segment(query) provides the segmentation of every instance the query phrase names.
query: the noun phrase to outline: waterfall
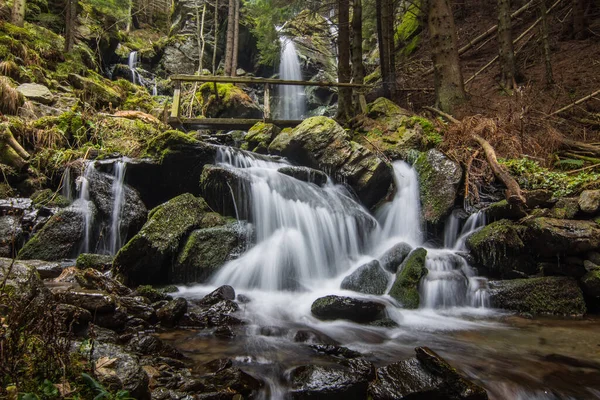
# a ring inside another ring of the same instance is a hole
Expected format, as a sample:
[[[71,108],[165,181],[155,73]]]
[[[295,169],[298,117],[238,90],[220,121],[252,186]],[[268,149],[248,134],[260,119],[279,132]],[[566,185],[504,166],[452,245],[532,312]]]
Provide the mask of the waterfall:
[[[153,83],[152,94],[152,96],[157,96],[158,94],[157,85],[157,81],[155,76]]]
[[[67,166],[63,174],[62,179],[61,195],[71,202],[73,199],[72,186],[71,167]]]
[[[111,190],[113,199],[110,234],[109,253],[114,256],[121,247],[122,243],[120,227],[121,216],[125,199],[125,193],[124,180],[126,168],[126,161],[120,160],[114,163],[114,178]]]
[[[79,194],[79,197],[75,205],[80,208],[84,216],[84,237],[81,249],[81,253],[87,253],[91,251],[90,245],[93,225],[93,212],[90,206],[90,179],[95,167],[94,162],[86,162],[85,165],[83,174],[77,179],[77,190]]]
[[[278,118],[286,120],[301,120],[306,113],[306,98],[303,86],[284,85],[280,85],[279,94]],[[291,39],[282,36],[280,37],[281,51],[281,57],[279,71],[279,77],[283,80],[302,80],[301,69],[295,45]]]
[[[352,259],[358,257],[365,241],[369,223],[375,224],[374,219],[358,204],[351,199],[348,192],[342,187],[329,182],[322,188],[314,184],[301,181],[276,171],[288,163],[257,158],[251,153],[222,149],[219,153],[218,161],[220,165],[249,177],[249,186],[243,188],[242,198],[234,198],[237,209],[249,219],[255,229],[256,245],[241,257],[226,264],[212,279],[215,284],[227,284],[241,288],[253,288],[272,291],[301,289],[311,281],[334,277],[348,269]]]
[[[131,71],[132,75],[132,83],[136,85],[136,77],[137,73],[136,68],[138,64],[138,53],[137,51],[133,51],[129,53],[128,62],[128,66]]]
[[[471,214],[467,220],[454,244],[453,249],[460,251],[466,251],[466,241],[469,236],[473,233],[478,230],[486,224],[486,217],[484,212],[478,210],[478,212]]]

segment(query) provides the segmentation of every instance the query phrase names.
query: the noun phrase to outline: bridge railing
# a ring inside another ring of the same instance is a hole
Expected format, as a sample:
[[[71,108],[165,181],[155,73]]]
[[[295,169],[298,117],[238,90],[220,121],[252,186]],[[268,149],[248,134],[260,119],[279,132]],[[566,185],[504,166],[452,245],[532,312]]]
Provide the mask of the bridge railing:
[[[240,127],[245,126],[250,127],[258,122],[270,122],[282,126],[294,126],[302,122],[297,120],[273,120],[270,107],[271,87],[277,85],[312,86],[323,87],[332,87],[358,89],[364,89],[357,92],[361,111],[365,113],[367,106],[363,90],[371,87],[369,85],[349,83],[344,83],[320,81],[303,81],[248,77],[205,76],[193,75],[173,75],[170,78],[174,85],[174,94],[169,123],[174,124],[185,124],[212,127]],[[185,118],[181,117],[182,83],[214,83],[215,87],[215,95],[218,99],[217,83],[228,83],[254,85],[264,85],[264,100],[263,119],[233,118]]]

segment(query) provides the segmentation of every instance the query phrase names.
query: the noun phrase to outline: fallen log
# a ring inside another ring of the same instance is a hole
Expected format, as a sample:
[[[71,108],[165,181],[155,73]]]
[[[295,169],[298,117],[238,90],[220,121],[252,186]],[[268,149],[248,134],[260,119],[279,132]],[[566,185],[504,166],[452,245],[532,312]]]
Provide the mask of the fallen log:
[[[498,163],[494,149],[489,142],[477,135],[473,135],[473,137],[480,145],[484,151],[487,161],[496,177],[501,181],[502,181],[507,188],[506,194],[506,198],[509,203],[515,205],[525,206],[526,202],[519,185],[515,179]]]

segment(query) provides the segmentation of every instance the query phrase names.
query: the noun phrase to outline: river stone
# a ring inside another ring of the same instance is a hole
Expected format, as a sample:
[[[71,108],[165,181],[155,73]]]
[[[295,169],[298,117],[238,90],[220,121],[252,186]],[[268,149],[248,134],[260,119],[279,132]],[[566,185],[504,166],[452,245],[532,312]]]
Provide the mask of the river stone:
[[[410,253],[400,266],[396,275],[396,278],[388,294],[401,303],[404,308],[415,309],[419,307],[420,303],[419,285],[421,278],[425,276],[428,271],[425,266],[427,254],[427,250],[423,248],[417,248]]]
[[[369,384],[369,396],[374,400],[413,399],[438,399],[457,400],[461,399],[478,400],[488,400],[486,390],[463,378],[459,372],[433,351],[425,347],[420,347],[415,349],[417,356],[412,358],[391,364],[377,369],[376,374],[376,379]]]
[[[50,300],[52,295],[49,290],[45,287],[36,270],[35,265],[29,265],[28,261],[21,261],[8,258],[0,258],[0,282],[6,281],[5,286],[14,288],[14,294],[26,301],[36,300],[45,302]],[[10,269],[10,276],[5,277]],[[10,268],[11,264],[13,269]]]
[[[206,383],[222,390],[226,390],[233,394],[238,393],[248,399],[255,398],[260,389],[264,386],[263,382],[257,379],[238,368],[231,366],[217,370],[214,374],[204,377]]]
[[[222,301],[227,300],[233,301],[236,297],[234,288],[228,285],[223,285],[213,291],[204,297],[200,300],[194,303],[202,307],[207,306],[211,306],[216,304]]]
[[[551,218],[566,219],[574,219],[580,211],[578,202],[578,198],[560,198],[556,203],[550,210],[547,216]]]
[[[359,323],[368,323],[383,318],[385,308],[384,304],[378,302],[339,296],[331,295],[319,298],[314,301],[311,307],[312,314],[317,318],[323,320],[328,320],[345,319]]]
[[[120,296],[126,296],[131,294],[132,290],[122,284],[118,281],[108,276],[97,270],[89,268],[85,270],[76,272],[75,277],[80,286],[87,289],[95,290],[99,290]]]
[[[91,290],[72,290],[64,292],[62,299],[64,303],[73,305],[87,310],[92,312],[105,313],[114,311],[116,306],[114,298],[106,293],[101,291]]]
[[[498,202],[492,204],[488,206],[485,210],[486,215],[490,220],[495,221],[504,219],[513,220],[518,220],[528,215],[521,204],[511,204],[505,199]]]
[[[54,97],[50,91],[46,86],[40,84],[32,83],[25,83],[18,86],[16,90],[25,96],[28,100],[32,100],[46,105],[52,104],[54,101]]]
[[[101,359],[106,360],[113,360],[110,364],[108,363],[102,369],[96,371],[96,377],[100,383],[110,390],[115,392],[119,390],[127,390],[132,398],[140,400],[150,400],[149,381],[148,375],[144,371],[140,365],[137,357],[127,352],[120,346],[113,344],[100,342],[95,344],[91,357],[92,362],[97,362]]]
[[[351,359],[338,362],[337,365],[329,366],[310,365],[297,367],[292,369],[289,374],[289,378],[291,386],[290,394],[292,399],[297,400],[320,399],[332,399],[349,400],[354,399],[358,400],[367,398],[367,391],[369,383],[374,377],[374,366],[369,362],[362,359]]]
[[[595,269],[586,273],[581,279],[581,286],[584,294],[588,296],[596,297],[600,297],[600,269]]]
[[[70,207],[61,210],[53,216],[49,220],[40,231],[36,234],[23,246],[18,255],[19,259],[36,259],[52,261],[73,257],[78,251],[84,236],[84,213],[79,202]],[[91,208],[91,212],[95,215],[95,208],[91,202],[87,202],[86,206]]]
[[[415,163],[414,167],[419,177],[420,196],[423,210],[422,211],[425,221],[432,224],[436,224],[443,221],[445,217],[449,214],[454,206],[462,176],[462,169],[459,164],[449,159],[442,153],[438,150],[432,149],[420,155]]]
[[[0,217],[0,257],[13,257],[23,244],[26,236],[21,225],[21,217],[16,215],[4,215]]]
[[[586,213],[590,214],[594,214],[600,211],[600,190],[584,190],[580,195],[578,203],[581,210]]]
[[[222,266],[227,262],[243,252],[248,236],[247,225],[240,222],[231,222],[226,225],[193,231],[179,254],[175,265],[168,272],[168,283],[181,283],[204,282]]]
[[[319,186],[323,186],[327,182],[328,178],[326,174],[318,170],[306,167],[290,166],[278,168],[278,172],[295,178],[302,181],[315,184]]]
[[[249,150],[256,153],[265,154],[268,152],[268,147],[275,137],[280,133],[281,129],[273,124],[262,122],[258,122],[248,130],[248,132],[244,138],[244,141],[241,146],[241,150]]]
[[[386,270],[393,273],[397,272],[399,267],[412,250],[412,247],[408,244],[404,242],[396,244],[389,249],[381,256],[379,260],[382,267]]]
[[[493,281],[489,282],[490,292],[490,302],[493,307],[534,315],[545,314],[565,316],[580,316],[586,313],[586,308],[582,293],[575,279],[567,277],[539,277],[541,278],[519,279],[504,281]]]
[[[600,248],[600,226],[593,221],[569,220],[541,217],[528,220],[525,224],[529,227],[524,240],[526,245],[533,253],[546,257],[553,257],[559,254],[580,254]]]
[[[156,313],[154,309],[146,298],[139,296],[124,296],[117,299],[119,305],[125,308],[128,315],[142,320],[151,323],[155,323],[157,319]]]
[[[490,275],[505,278],[513,278],[517,275],[522,274],[533,274],[537,272],[537,268],[535,260],[527,254],[528,249],[522,238],[525,234],[527,228],[505,219],[487,225],[467,238],[466,244],[475,262],[480,265],[488,271]]]
[[[356,142],[351,142],[343,128],[332,119],[325,117],[312,117],[305,120],[289,133],[284,131],[275,138],[269,147],[269,153],[285,156],[301,165],[330,172],[336,180],[345,182],[355,190],[360,200],[369,208],[373,206],[386,195],[392,180],[391,168],[382,160],[369,150]]]
[[[183,298],[178,298],[171,301],[156,311],[156,315],[163,326],[167,327],[171,327],[175,326],[187,311],[188,306],[187,301]]]
[[[388,283],[388,274],[381,268],[380,264],[377,260],[373,260],[368,263],[361,266],[351,274],[344,279],[341,284],[341,288],[367,294],[381,295],[384,294]]]
[[[181,242],[193,229],[213,227],[224,224],[224,220],[220,215],[211,212],[205,201],[190,194],[183,194],[157,207],[150,212],[148,221],[142,228],[117,254],[113,263],[113,269],[119,274],[131,285],[135,285],[151,283],[164,283],[179,249]]]
[[[76,267],[83,270],[89,268],[95,269],[99,271],[106,271],[110,269],[112,265],[114,257],[110,255],[102,254],[82,253],[77,257],[76,262]]]

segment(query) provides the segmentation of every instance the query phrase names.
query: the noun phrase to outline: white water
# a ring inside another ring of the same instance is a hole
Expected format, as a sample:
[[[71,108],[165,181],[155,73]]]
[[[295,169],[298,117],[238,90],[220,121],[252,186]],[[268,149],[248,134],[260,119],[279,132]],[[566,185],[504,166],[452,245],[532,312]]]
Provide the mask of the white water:
[[[114,178],[111,190],[113,198],[113,202],[111,218],[110,238],[109,249],[109,254],[115,255],[122,246],[122,239],[120,227],[121,216],[125,199],[125,193],[124,180],[126,169],[126,161],[121,160],[114,163]]]
[[[157,86],[157,82],[156,77],[155,77],[152,89],[152,96],[157,96],[158,94]]]
[[[131,71],[132,75],[132,83],[136,85],[136,75],[137,77],[138,73],[136,70],[139,61],[138,57],[138,53],[137,51],[133,51],[129,53],[128,62],[128,66]]]
[[[67,166],[63,174],[62,179],[61,195],[70,201],[73,201],[74,199],[72,191],[72,185],[71,168]]]
[[[279,97],[278,114],[280,119],[291,120],[300,120],[306,113],[306,98],[303,86],[279,85]],[[280,37],[281,51],[281,55],[279,71],[279,77],[283,80],[302,80],[302,75],[299,61],[295,45],[291,39],[282,36]]]
[[[81,248],[81,253],[89,253],[92,249],[90,248],[93,223],[93,213],[90,204],[90,179],[95,167],[94,162],[86,162],[85,165],[83,174],[78,177],[76,184],[79,195],[76,205],[80,208],[84,216],[84,236]]]

